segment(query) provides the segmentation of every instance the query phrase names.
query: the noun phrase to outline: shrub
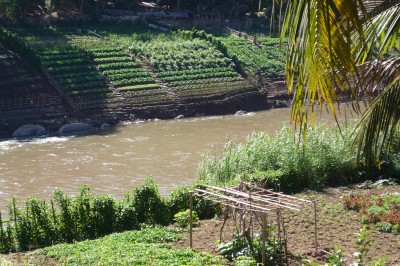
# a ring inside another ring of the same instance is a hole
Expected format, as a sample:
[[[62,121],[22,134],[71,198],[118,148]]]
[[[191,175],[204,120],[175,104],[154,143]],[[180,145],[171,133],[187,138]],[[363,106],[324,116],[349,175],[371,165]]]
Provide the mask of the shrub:
[[[179,187],[174,189],[169,196],[165,200],[168,210],[168,220],[172,222],[175,214],[179,212],[187,210],[189,208],[190,200],[189,192],[195,190],[196,186],[194,187]],[[194,194],[193,199],[193,209],[198,215],[200,219],[208,219],[213,218],[217,214],[221,212],[221,206],[217,205],[210,201],[198,196]],[[199,183],[197,186],[201,185]]]
[[[145,184],[139,186],[135,188],[132,192],[132,199],[137,216],[137,223],[157,224],[167,225],[166,212],[167,208],[164,202],[159,193],[158,187],[151,178],[147,178]]]
[[[174,220],[176,224],[180,227],[185,228],[189,225],[190,221],[190,211],[188,208],[188,210],[177,213],[174,216]],[[196,212],[194,211],[192,211],[192,224],[197,223],[199,219],[199,218]]]
[[[285,126],[272,137],[264,132],[255,132],[247,138],[245,143],[237,144],[233,142],[227,143],[222,155],[210,154],[204,157],[199,166],[198,174],[203,182],[213,185],[226,185],[233,184],[243,181],[254,181],[267,184],[271,187],[279,186],[283,192],[292,193],[308,189],[320,189],[326,186],[335,186],[348,184],[373,177],[390,175],[399,176],[399,169],[395,159],[398,150],[393,150],[387,156],[384,167],[379,168],[375,166],[366,167],[362,165],[357,165],[354,159],[356,154],[353,148],[353,128],[342,128],[342,131],[330,129],[323,125],[308,130],[305,141],[301,140],[290,127]]]

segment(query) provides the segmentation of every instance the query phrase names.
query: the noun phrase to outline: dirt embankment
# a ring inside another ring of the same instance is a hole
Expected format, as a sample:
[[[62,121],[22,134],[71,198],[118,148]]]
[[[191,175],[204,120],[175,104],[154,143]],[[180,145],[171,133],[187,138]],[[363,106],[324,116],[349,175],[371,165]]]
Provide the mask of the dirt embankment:
[[[104,109],[98,108],[94,110],[90,110],[71,112],[57,116],[52,116],[49,114],[28,113],[24,110],[0,116],[0,139],[9,138],[18,127],[27,124],[38,124],[43,126],[49,130],[50,134],[54,134],[62,125],[72,122],[82,122],[87,123],[95,127],[99,127],[105,123],[115,126],[122,122],[139,120],[160,119],[173,119],[179,116],[187,117],[204,116],[233,114],[240,110],[249,112],[289,106],[290,102],[290,98],[283,88],[279,94],[265,96],[265,94],[258,91],[251,92],[208,100],[194,101],[164,105],[140,107],[131,107],[127,106],[111,109]]]

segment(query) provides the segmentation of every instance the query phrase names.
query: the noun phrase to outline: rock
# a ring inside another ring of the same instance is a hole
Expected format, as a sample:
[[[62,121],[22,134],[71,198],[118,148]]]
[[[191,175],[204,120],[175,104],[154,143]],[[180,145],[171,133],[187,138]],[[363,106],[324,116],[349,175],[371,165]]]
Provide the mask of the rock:
[[[28,124],[30,125],[24,125],[18,128],[12,135],[12,137],[20,138],[27,137],[37,137],[47,135],[47,131],[43,126],[39,125],[34,125]]]
[[[389,186],[396,185],[397,183],[395,179],[394,178],[391,178],[387,179],[383,179],[379,180],[374,183],[375,186]]]
[[[184,115],[180,114],[182,115],[179,115],[173,119],[180,119],[184,118]]]
[[[100,127],[100,129],[105,130],[107,130],[111,129],[111,125],[110,125],[107,123],[103,123]]]
[[[236,112],[235,115],[236,116],[244,115],[248,112],[241,110],[240,110]]]
[[[84,123],[70,123],[72,124],[67,124],[61,127],[58,131],[58,132],[60,136],[79,135],[83,135],[92,133],[94,129],[91,125]]]

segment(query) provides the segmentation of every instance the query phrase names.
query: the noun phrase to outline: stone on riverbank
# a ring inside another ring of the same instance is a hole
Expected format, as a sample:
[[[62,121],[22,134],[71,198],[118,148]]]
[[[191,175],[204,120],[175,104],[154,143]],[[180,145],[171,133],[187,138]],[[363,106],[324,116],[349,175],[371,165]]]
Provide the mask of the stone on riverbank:
[[[79,135],[84,135],[92,133],[94,130],[94,129],[91,125],[84,123],[70,123],[72,124],[67,124],[61,127],[58,131],[58,132],[60,136]]]
[[[20,138],[33,137],[37,137],[47,135],[47,131],[44,127],[40,125],[36,125],[28,124],[29,125],[24,125],[18,128],[12,135],[12,137]]]

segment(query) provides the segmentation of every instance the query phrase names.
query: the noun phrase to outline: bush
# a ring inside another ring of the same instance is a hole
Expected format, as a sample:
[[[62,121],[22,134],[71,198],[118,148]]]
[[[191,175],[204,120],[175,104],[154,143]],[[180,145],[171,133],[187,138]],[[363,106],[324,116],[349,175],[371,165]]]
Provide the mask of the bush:
[[[189,225],[190,221],[190,211],[188,208],[188,210],[177,213],[174,216],[174,220],[177,225],[182,228],[186,228]],[[199,218],[196,212],[194,211],[192,211],[192,224],[197,223],[199,219]]]
[[[141,185],[137,187],[133,190],[131,195],[133,203],[134,208],[136,212],[137,218],[137,223],[158,224],[167,225],[167,212],[166,214],[167,209],[165,204],[159,193],[158,187],[151,178],[147,178],[145,184]]]
[[[263,132],[256,132],[247,138],[246,143],[238,144],[229,142],[226,146],[222,155],[215,155],[211,154],[203,158],[199,166],[198,174],[203,182],[213,185],[226,185],[233,184],[243,181],[253,181],[262,183],[274,188],[279,187],[283,192],[292,193],[307,189],[320,189],[326,186],[332,186],[343,185],[359,181],[369,177],[367,173],[377,173],[381,176],[397,171],[397,176],[399,176],[395,161],[389,158],[385,161],[385,167],[380,170],[376,167],[371,167],[367,169],[363,166],[357,166],[354,160],[356,151],[352,148],[352,128],[342,128],[342,134],[337,130],[332,130],[323,125],[308,130],[305,143],[296,136],[294,130],[285,125],[273,138]],[[393,150],[393,158],[397,151]]]
[[[189,192],[195,190],[196,186],[192,187],[179,187],[174,189],[169,196],[165,200],[167,206],[168,212],[168,221],[172,222],[176,213],[184,211],[189,208],[190,200]],[[198,215],[200,219],[208,219],[213,218],[217,214],[221,212],[221,206],[217,205],[210,201],[196,195],[193,195],[193,209]]]

